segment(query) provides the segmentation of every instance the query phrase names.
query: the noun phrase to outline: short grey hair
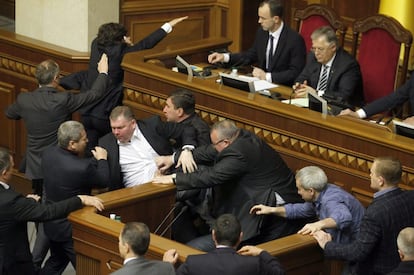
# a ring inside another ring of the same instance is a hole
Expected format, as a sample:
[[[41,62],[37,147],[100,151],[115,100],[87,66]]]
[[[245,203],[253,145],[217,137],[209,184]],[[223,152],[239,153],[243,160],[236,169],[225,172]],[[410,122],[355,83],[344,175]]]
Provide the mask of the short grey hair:
[[[334,43],[337,48],[338,46],[338,39],[336,35],[336,32],[329,26],[323,26],[313,31],[313,33],[311,35],[311,39],[314,40],[319,38],[320,37],[324,36],[327,42],[330,43]]]
[[[82,132],[84,129],[84,127],[80,122],[76,121],[67,121],[63,123],[59,126],[59,127],[57,135],[58,141],[58,145],[63,148],[67,148],[69,144],[70,141],[79,141],[81,137]]]
[[[320,192],[327,186],[328,180],[326,175],[324,171],[320,168],[316,166],[308,166],[301,169],[297,172],[295,177],[296,179],[301,185],[305,190],[313,189],[318,192]]]
[[[404,255],[409,256],[414,256],[414,227],[407,227],[400,231],[398,235],[397,240],[397,244],[399,249]]]
[[[229,140],[233,139],[239,135],[240,129],[236,126],[234,122],[230,120],[224,120],[216,122],[212,127],[211,130],[212,132],[213,130],[217,131],[217,137],[220,139],[229,139]]]

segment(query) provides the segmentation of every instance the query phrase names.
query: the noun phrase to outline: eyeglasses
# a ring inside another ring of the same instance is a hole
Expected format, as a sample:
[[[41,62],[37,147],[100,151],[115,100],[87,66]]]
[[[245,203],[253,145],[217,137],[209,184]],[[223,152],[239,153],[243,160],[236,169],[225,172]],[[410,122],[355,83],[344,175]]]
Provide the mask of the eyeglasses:
[[[312,46],[311,51],[316,52],[322,52],[326,51],[327,48],[325,48],[317,47],[319,48],[313,47]]]
[[[222,142],[226,140],[224,139],[222,139],[216,142],[217,143],[212,143],[212,146],[216,146]]]

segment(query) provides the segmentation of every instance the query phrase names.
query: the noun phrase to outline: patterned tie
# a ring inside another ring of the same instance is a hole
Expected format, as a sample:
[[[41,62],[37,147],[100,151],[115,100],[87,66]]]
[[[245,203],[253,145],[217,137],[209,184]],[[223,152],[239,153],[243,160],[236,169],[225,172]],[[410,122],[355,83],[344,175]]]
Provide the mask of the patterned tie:
[[[271,71],[269,70],[272,63],[273,53],[273,49],[274,37],[271,35],[269,35],[269,40],[268,44],[270,44],[268,52],[267,61],[267,67],[266,65],[267,71]]]
[[[318,91],[326,91],[327,86],[328,74],[328,66],[326,65],[322,65],[323,69],[321,78],[319,80],[317,88]]]

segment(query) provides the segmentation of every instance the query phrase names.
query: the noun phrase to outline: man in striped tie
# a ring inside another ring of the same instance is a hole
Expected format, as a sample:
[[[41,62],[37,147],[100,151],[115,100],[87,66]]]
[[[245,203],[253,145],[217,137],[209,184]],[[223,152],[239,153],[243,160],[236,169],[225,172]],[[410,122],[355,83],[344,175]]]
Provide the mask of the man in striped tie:
[[[296,80],[296,82],[293,86],[295,97],[306,97],[308,93],[312,93],[332,99],[338,102],[343,102],[355,106],[361,106],[363,103],[362,79],[359,64],[353,57],[341,48],[338,47],[338,40],[335,32],[330,26],[323,26],[313,32],[311,36],[312,42],[312,51],[309,53],[306,66]]]

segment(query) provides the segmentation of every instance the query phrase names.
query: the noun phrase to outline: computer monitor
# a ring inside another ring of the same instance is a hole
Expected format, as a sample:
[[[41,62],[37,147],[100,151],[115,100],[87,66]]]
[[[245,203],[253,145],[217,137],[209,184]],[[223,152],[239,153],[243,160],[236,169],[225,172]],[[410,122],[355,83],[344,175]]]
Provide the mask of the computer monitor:
[[[247,79],[232,75],[224,73],[219,73],[221,81],[223,85],[232,87],[238,89],[250,92],[255,92],[255,90],[254,81],[250,79]]]
[[[327,101],[321,97],[317,95],[312,93],[308,93],[309,105],[309,109],[319,112],[323,114],[327,114],[328,107],[327,105]]]
[[[396,134],[405,136],[410,138],[414,138],[414,126],[411,125],[397,120],[393,120],[393,123],[395,127],[395,132]]]
[[[183,58],[178,55],[176,57],[176,65],[179,72],[186,74],[190,76],[193,76],[193,71],[190,64],[186,62]]]

